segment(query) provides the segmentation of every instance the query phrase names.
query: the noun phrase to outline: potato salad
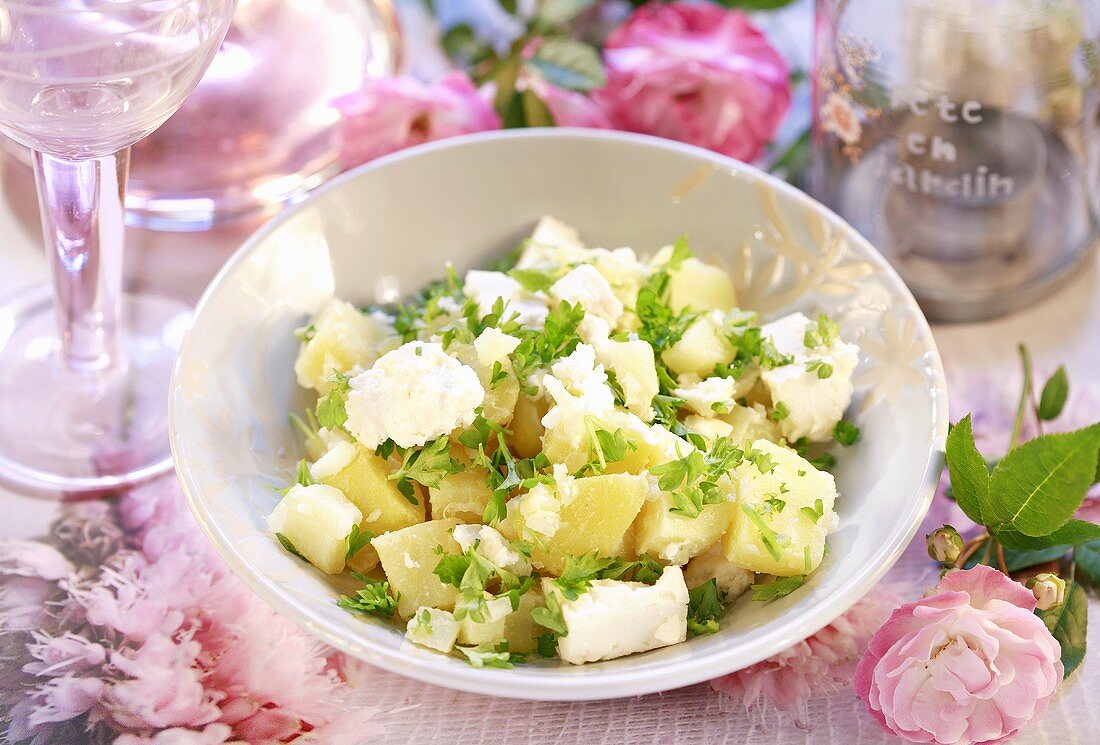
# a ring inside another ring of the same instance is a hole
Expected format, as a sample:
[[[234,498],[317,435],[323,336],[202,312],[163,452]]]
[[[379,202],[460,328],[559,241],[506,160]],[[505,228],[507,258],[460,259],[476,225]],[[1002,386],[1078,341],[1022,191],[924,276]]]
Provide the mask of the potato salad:
[[[502,667],[550,656],[578,665],[664,647],[719,630],[727,604],[750,589],[754,601],[767,602],[796,591],[827,555],[827,537],[837,526],[833,449],[855,443],[859,429],[842,418],[850,402],[858,351],[827,316],[794,313],[766,322],[741,307],[727,272],[694,256],[685,238],[644,258],[629,248],[587,248],[572,227],[546,216],[516,252],[489,269],[447,274],[399,307],[361,307],[333,298],[297,335],[302,344],[294,369],[299,384],[317,393],[316,409],[292,417],[308,452],[267,522],[284,549],[329,575],[348,572],[357,589],[339,601],[349,612],[391,619],[414,645],[461,657],[476,667]]]

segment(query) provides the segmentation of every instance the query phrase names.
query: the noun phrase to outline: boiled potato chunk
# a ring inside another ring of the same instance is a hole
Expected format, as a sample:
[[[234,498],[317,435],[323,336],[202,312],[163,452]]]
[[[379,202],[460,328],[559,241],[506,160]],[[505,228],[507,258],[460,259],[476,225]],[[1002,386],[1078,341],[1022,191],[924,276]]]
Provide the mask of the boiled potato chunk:
[[[579,556],[595,551],[598,555],[606,557],[616,556],[623,544],[624,536],[644,503],[649,490],[649,483],[647,477],[628,474],[607,474],[572,480],[570,485],[558,488],[558,498],[563,502],[560,511],[560,528],[540,546],[536,545],[532,554],[532,562],[537,568],[557,576],[564,568],[566,555]],[[519,521],[519,535],[524,536],[522,511],[517,517]],[[571,492],[572,501],[563,498],[562,490]]]
[[[361,530],[377,535],[423,522],[425,518],[425,508],[422,500],[416,505],[409,502],[396,488],[396,482],[388,479],[391,470],[386,462],[370,450],[355,444],[356,454],[349,464],[334,474],[324,476],[320,482],[340,490],[362,513]],[[364,549],[361,553],[369,555],[368,549]]]
[[[716,365],[731,362],[736,351],[722,331],[723,317],[721,313],[712,312],[699,318],[688,328],[679,341],[663,353],[662,358],[671,370],[677,374],[692,373],[704,378],[713,374]]]
[[[398,594],[398,614],[407,619],[421,606],[452,610],[458,594],[457,587],[443,584],[433,572],[442,555],[459,555],[462,551],[450,533],[458,522],[454,520],[434,520],[376,536],[372,541],[393,592]],[[442,547],[443,554],[436,553],[437,547]]]
[[[514,410],[518,401],[520,388],[519,383],[512,371],[511,363],[504,363],[503,369],[507,372],[506,377],[498,381],[495,387],[491,386],[492,376],[492,367],[484,365],[480,362],[475,347],[470,344],[452,343],[447,352],[464,364],[470,367],[476,372],[485,392],[482,408],[483,416],[488,420],[505,426],[512,420]]]
[[[485,618],[481,621],[475,621],[468,616],[461,621],[458,636],[458,643],[465,645],[472,645],[489,644],[505,638],[507,617],[512,613],[511,601],[508,597],[494,598],[489,593],[485,593],[486,603]]]
[[[737,304],[735,289],[728,273],[719,267],[707,264],[695,258],[689,258],[683,262],[678,270],[670,273],[670,304],[676,312],[688,307],[697,310],[714,310],[727,311],[735,308]]]
[[[481,522],[485,509],[489,502],[492,494],[487,482],[487,472],[483,468],[471,467],[467,470],[444,477],[437,487],[432,487],[428,489],[431,514],[434,519],[447,518],[454,518],[464,523],[476,523]]]
[[[737,307],[736,293],[730,276],[724,269],[707,263],[692,256],[682,261],[677,269],[669,272],[670,305],[677,312],[688,307],[699,311],[712,310],[728,311]],[[650,263],[654,269],[665,266],[673,252],[673,246],[666,246],[656,253]]]
[[[537,638],[547,632],[544,628],[533,621],[531,614],[534,609],[545,605],[545,599],[540,586],[537,584],[520,597],[517,609],[505,617],[504,638],[509,642],[509,650],[513,652],[528,652],[534,650],[537,645]]]
[[[299,384],[325,395],[331,388],[333,371],[345,373],[354,368],[367,368],[375,361],[386,344],[396,338],[392,328],[381,318],[363,313],[350,303],[334,298],[328,302],[313,320],[314,333],[311,339],[301,347],[294,368]]]
[[[747,591],[754,581],[755,575],[752,571],[736,566],[725,557],[720,541],[689,561],[684,570],[685,580],[689,588],[694,588],[710,580],[715,578],[718,589],[724,593],[729,601]]]
[[[596,350],[597,360],[614,374],[623,392],[627,409],[632,413],[648,421],[653,416],[652,401],[659,391],[659,384],[655,364],[653,349],[648,343],[642,340],[624,341],[609,341],[599,344]]]
[[[736,565],[756,572],[785,576],[806,574],[817,568],[823,557],[826,536],[839,522],[833,509],[837,492],[832,474],[815,470],[810,463],[793,451],[762,439],[753,443],[751,453],[758,453],[754,462],[746,461],[733,472],[733,479],[737,487],[739,503],[723,545],[726,557]],[[816,513],[820,499],[821,517],[809,514],[803,508]],[[764,463],[767,473],[763,473],[758,463]]]
[[[319,484],[307,486],[294,485],[281,500],[267,520],[268,526],[273,532],[285,536],[299,553],[320,570],[334,575],[344,569],[346,549],[345,539],[362,518],[360,510],[337,489]]]
[[[513,418],[509,427],[512,433],[509,445],[512,452],[519,457],[526,458],[532,458],[542,452],[542,437],[545,430],[541,422],[549,407],[549,403],[547,397],[536,399],[524,394],[520,394],[516,403]]]
[[[736,506],[732,501],[705,506],[697,517],[693,518],[670,512],[674,504],[670,494],[662,492],[658,498],[647,501],[642,510],[637,527],[636,539],[637,553],[648,555],[664,563],[682,565],[718,541],[729,528]]]

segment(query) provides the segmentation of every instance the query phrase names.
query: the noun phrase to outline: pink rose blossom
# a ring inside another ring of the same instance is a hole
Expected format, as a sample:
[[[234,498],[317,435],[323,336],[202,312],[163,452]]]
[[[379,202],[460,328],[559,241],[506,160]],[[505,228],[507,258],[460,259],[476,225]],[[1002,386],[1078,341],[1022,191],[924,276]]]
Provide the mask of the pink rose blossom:
[[[773,137],[789,106],[791,96],[788,68],[782,56],[742,12],[723,9],[716,4],[676,2],[667,4],[651,3],[641,7],[609,35],[603,54],[609,83],[594,95],[617,128],[660,136],[698,145],[744,161],[756,160]]]
[[[1004,743],[1026,724],[1043,713],[1063,677],[1060,646],[1034,612],[1036,602],[1032,592],[991,567],[979,566],[969,570],[951,572],[944,577],[933,595],[899,607],[873,637],[855,672],[854,687],[872,714],[886,730],[912,742],[927,742],[939,745]]]
[[[435,83],[429,84],[408,76],[377,78],[358,91],[336,99],[333,104],[342,117],[340,132],[343,165],[351,167],[405,148],[448,137],[501,128],[500,118],[478,91],[465,72],[452,71]]]

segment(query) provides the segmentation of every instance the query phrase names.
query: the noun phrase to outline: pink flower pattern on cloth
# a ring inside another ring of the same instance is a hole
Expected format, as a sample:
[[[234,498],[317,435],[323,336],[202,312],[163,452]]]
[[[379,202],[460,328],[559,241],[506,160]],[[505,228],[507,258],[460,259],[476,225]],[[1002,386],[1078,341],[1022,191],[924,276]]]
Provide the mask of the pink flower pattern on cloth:
[[[746,162],[757,159],[773,138],[790,105],[791,94],[787,64],[779,53],[743,12],[726,10],[715,4],[674,2],[669,4],[651,3],[640,8],[608,36],[604,51],[608,85],[594,94],[616,128],[664,137],[701,146]]]
[[[856,670],[853,686],[872,714],[887,731],[913,742],[959,745],[1003,743],[1030,721],[1043,713],[1063,677],[1060,646],[1034,611],[1037,604],[1031,591],[991,567],[979,566],[948,573],[929,597],[899,607],[875,635]]]

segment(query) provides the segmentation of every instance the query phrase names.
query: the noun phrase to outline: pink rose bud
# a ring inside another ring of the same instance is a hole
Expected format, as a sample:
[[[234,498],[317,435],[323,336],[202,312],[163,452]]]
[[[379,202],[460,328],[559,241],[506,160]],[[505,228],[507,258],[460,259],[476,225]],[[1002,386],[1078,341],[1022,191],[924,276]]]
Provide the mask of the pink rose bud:
[[[1067,584],[1064,579],[1053,573],[1041,573],[1027,581],[1027,586],[1035,596],[1037,610],[1044,611],[1059,606],[1065,602]]]
[[[953,565],[961,554],[964,547],[963,537],[950,525],[944,525],[926,536],[927,551],[932,559],[943,564]]]

